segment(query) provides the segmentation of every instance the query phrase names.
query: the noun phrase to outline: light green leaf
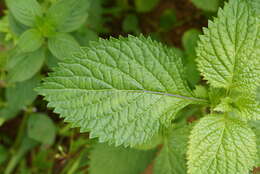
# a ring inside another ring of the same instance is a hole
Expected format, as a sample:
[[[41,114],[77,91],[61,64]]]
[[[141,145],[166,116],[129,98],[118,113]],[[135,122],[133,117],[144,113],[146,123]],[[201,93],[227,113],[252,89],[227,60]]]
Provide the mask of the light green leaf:
[[[42,144],[52,145],[55,139],[56,131],[56,130],[55,126],[53,122],[48,116],[44,114],[35,113],[30,115],[27,124],[27,131],[28,137],[39,142],[44,143]]]
[[[200,39],[197,50],[198,60],[198,68],[213,87],[223,87],[227,89],[236,88],[243,90],[254,90],[259,83],[260,69],[260,24],[257,20],[257,18],[253,16],[253,12],[246,0],[230,0],[230,3],[226,4],[223,10],[221,8],[218,12],[218,17],[214,19],[214,22],[210,21],[209,24],[209,29],[204,29],[204,35]]]
[[[3,118],[4,120],[8,120],[16,116],[17,113],[22,109],[32,104],[32,103],[35,99],[37,95],[37,93],[33,90],[39,85],[41,77],[39,76],[34,76],[34,77],[26,81],[21,82],[13,84],[12,86],[6,88],[5,93],[5,97],[7,101],[7,106],[1,109],[0,110],[0,118]]]
[[[209,0],[211,1],[207,0],[191,0],[194,5],[198,8],[203,10],[211,12],[215,12],[217,11],[220,4],[220,0]]]
[[[186,160],[186,154],[188,141],[188,137],[190,132],[190,127],[188,126],[183,126],[178,128],[172,129],[169,135],[165,141],[164,145],[159,155],[156,160],[154,167],[154,174],[185,174],[187,173]]]
[[[138,38],[130,36],[126,38],[102,40],[98,42],[93,42],[89,47],[82,49],[82,52],[69,59],[65,59],[45,81],[39,91],[49,103],[49,107],[54,107],[56,112],[60,114],[67,122],[71,122],[77,127],[81,127],[81,132],[90,131],[90,137],[99,137],[100,142],[109,142],[118,145],[124,144],[133,146],[138,144],[142,144],[150,139],[159,129],[161,123],[168,125],[178,111],[187,105],[193,103],[206,102],[203,100],[194,98],[184,78],[184,74],[181,59],[175,55],[174,50],[163,46],[159,43],[143,37]]]
[[[256,138],[254,133],[248,125],[244,122],[238,120],[232,119],[227,116],[219,115],[211,115],[201,119],[193,129],[190,136],[190,140],[188,150],[188,174],[193,174],[245,174],[252,170],[254,165],[255,166],[257,149],[256,148]]]
[[[190,29],[188,30],[183,34],[182,39],[182,44],[188,56],[192,56],[192,58],[193,60],[196,55],[195,48],[197,47],[197,43],[199,39],[199,35],[202,33],[196,29]]]
[[[34,26],[35,22],[37,17],[42,16],[42,10],[40,4],[35,0],[6,0],[7,5],[10,10],[12,14],[18,21],[27,26]]]
[[[256,167],[260,167],[260,121],[258,120],[259,121],[254,121],[250,122],[250,124],[253,130],[256,135],[257,143],[257,152],[258,150],[257,157],[258,157],[257,160]]]
[[[44,62],[45,57],[44,53],[44,49],[39,49],[36,51],[28,53],[18,54],[13,55],[10,59],[11,59],[8,64],[8,74],[7,79],[11,82],[20,82],[29,79],[33,76],[38,72],[39,72]]]
[[[105,144],[97,144],[94,148],[90,154],[90,168],[89,170],[90,174],[139,174],[143,172],[146,168],[152,161],[155,154],[154,151],[143,151],[120,147],[115,147],[109,146]]]
[[[59,59],[63,60],[63,59],[72,57],[73,54],[78,52],[80,51],[80,47],[76,40],[70,35],[65,33],[59,33],[54,36],[49,38],[48,43],[48,47],[52,54]]]
[[[44,39],[40,32],[35,29],[30,29],[26,31],[21,35],[17,44],[19,51],[23,52],[23,53],[36,51],[38,49],[42,46]]]
[[[51,7],[47,13],[49,17],[53,22],[57,29],[62,32],[71,32],[79,28],[85,21],[87,17],[87,10],[89,5],[89,1],[87,0],[59,0]]]

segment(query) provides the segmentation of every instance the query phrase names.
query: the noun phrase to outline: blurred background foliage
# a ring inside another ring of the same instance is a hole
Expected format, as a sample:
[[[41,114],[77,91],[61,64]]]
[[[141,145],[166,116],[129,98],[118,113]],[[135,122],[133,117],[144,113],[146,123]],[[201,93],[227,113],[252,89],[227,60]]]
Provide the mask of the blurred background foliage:
[[[0,173],[7,174],[15,173],[20,174],[108,174],[152,174],[153,160],[160,148],[161,138],[156,136],[152,143],[133,149],[116,148],[103,144],[97,144],[96,139],[90,140],[87,133],[81,134],[77,128],[70,129],[70,125],[65,123],[51,110],[47,108],[47,104],[33,89],[38,86],[41,80],[61,59],[82,46],[86,46],[100,37],[104,38],[142,34],[164,43],[175,49],[179,55],[183,58],[190,86],[203,94],[203,89],[198,84],[205,83],[196,69],[195,59],[196,57],[195,48],[203,27],[207,27],[207,21],[216,15],[218,7],[224,6],[223,0],[95,0],[89,0],[82,6],[74,8],[77,10],[82,9],[82,16],[86,15],[86,19],[70,21],[67,25],[59,29],[60,33],[50,39],[53,29],[46,19],[40,18],[37,21],[36,29],[42,32],[45,38],[38,37],[34,27],[30,27],[30,23],[21,23],[15,19],[17,10],[7,9],[5,1],[0,0]],[[185,124],[191,123],[202,115],[203,109],[195,109],[191,106],[185,109],[175,121]],[[59,0],[39,0],[44,11]],[[135,169],[137,163],[139,167]]]

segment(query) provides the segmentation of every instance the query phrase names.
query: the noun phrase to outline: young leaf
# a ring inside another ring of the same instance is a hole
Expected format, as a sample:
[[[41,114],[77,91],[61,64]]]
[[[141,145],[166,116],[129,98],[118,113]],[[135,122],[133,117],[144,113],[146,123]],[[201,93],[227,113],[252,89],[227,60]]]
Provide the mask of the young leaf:
[[[55,139],[56,130],[55,126],[53,122],[47,115],[43,114],[39,114],[35,113],[30,115],[27,124],[27,131],[28,137],[39,142],[44,143],[42,144],[52,145]]]
[[[42,16],[42,10],[40,4],[35,0],[6,0],[7,5],[10,10],[12,14],[18,21],[27,26],[34,26],[35,22],[37,17]]]
[[[41,34],[40,32],[35,29],[30,29],[26,31],[21,35],[17,44],[18,50],[24,53],[28,52],[32,52],[38,49],[42,46],[44,39]]]
[[[11,59],[8,66],[8,75],[7,77],[10,82],[20,82],[29,79],[37,73],[41,68],[44,62],[45,57],[44,53],[44,49],[41,48],[36,51],[28,53],[18,54],[13,55],[10,59]]]
[[[75,30],[81,26],[85,21],[87,17],[87,9],[89,5],[89,4],[88,0],[59,0],[50,8],[47,14],[51,20],[52,20],[58,31],[65,32],[71,32]]]
[[[154,168],[154,174],[185,174],[187,173],[186,160],[186,155],[188,138],[190,131],[190,127],[188,126],[185,126],[174,129],[172,129],[164,144],[163,148],[160,153],[156,160]]]
[[[255,89],[259,82],[260,70],[259,72],[260,63],[259,59],[260,55],[260,24],[256,17],[254,17],[252,8],[246,0],[230,0],[230,2],[224,6],[224,10],[220,9],[218,13],[218,17],[209,22],[209,28],[204,30],[204,35],[200,39],[197,50],[198,60],[198,68],[213,87],[223,87],[228,89],[236,87],[239,89],[248,90]]]
[[[90,154],[90,168],[89,170],[90,174],[138,174],[142,173],[152,160],[155,154],[154,151],[144,151],[136,150],[128,148],[118,147],[109,146],[105,144],[97,144],[94,148]]]
[[[118,145],[124,144],[133,146],[138,144],[142,144],[150,139],[159,129],[161,123],[168,125],[178,111],[187,105],[193,103],[199,103],[205,101],[193,97],[191,92],[184,78],[182,63],[180,58],[176,56],[173,50],[163,46],[159,43],[143,37],[138,38],[130,36],[126,38],[103,40],[93,43],[72,58],[64,60],[49,77],[45,79],[45,83],[38,90],[49,102],[49,106],[55,108],[55,112],[59,113],[68,122],[72,122],[74,126],[81,127],[81,132],[91,131],[90,137],[99,137],[100,142],[109,142]]]
[[[211,1],[205,0],[191,0],[194,5],[198,8],[206,11],[212,12],[216,12],[218,9],[220,2],[220,0],[209,0]]]
[[[80,47],[76,40],[70,35],[65,33],[59,33],[54,36],[49,38],[48,43],[48,45],[49,49],[53,55],[59,59],[63,59],[72,57],[73,54],[80,51]]]
[[[34,77],[26,81],[21,82],[13,84],[13,86],[7,87],[5,91],[5,95],[7,102],[7,106],[4,108],[0,109],[0,118],[3,118],[4,120],[8,120],[14,117],[20,110],[29,105],[31,105],[35,98],[36,98],[37,94],[34,90],[39,84],[41,79],[40,76],[34,76]]]
[[[238,120],[235,120],[222,115],[211,115],[201,119],[193,129],[191,133],[189,145],[188,150],[188,174],[211,174],[215,173],[224,174],[245,174],[252,170],[255,164],[256,160],[256,155],[257,151],[256,146],[256,138],[254,133],[249,126],[245,123]]]

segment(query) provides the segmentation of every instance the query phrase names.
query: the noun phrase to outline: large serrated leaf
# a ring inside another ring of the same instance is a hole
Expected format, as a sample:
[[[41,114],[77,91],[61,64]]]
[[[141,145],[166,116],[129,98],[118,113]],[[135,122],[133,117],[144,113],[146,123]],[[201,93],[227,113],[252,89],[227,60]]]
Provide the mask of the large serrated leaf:
[[[226,116],[220,115],[211,115],[201,119],[193,129],[190,136],[190,140],[188,150],[188,174],[232,174],[230,173],[238,174],[245,174],[252,170],[255,164],[256,160],[256,155],[257,151],[256,146],[256,138],[254,133],[249,126],[245,123],[238,120],[231,119]]]
[[[254,15],[253,10],[247,1],[248,0],[230,0],[229,4],[226,4],[223,10],[221,8],[218,12],[218,17],[213,20],[215,21],[209,21],[209,25],[208,29],[204,29],[204,34],[200,39],[197,50],[198,60],[198,65],[199,69],[212,86],[217,87],[223,87],[228,89],[235,88],[246,90],[254,89],[259,84],[260,68],[260,23]]]
[[[45,81],[43,85],[38,90],[49,102],[49,107],[54,107],[56,112],[60,114],[68,122],[72,122],[74,126],[81,127],[81,132],[90,131],[90,137],[99,137],[100,142],[109,142],[118,145],[124,144],[133,146],[138,144],[142,144],[151,138],[159,129],[161,123],[168,125],[178,111],[189,104],[203,102],[204,100],[194,98],[184,78],[182,64],[180,58],[176,56],[173,50],[163,46],[159,43],[143,37],[137,38],[131,36],[127,38],[104,40],[92,43],[89,47],[83,49],[82,52],[69,59],[65,59]]]
[[[42,10],[40,4],[35,0],[6,0],[7,5],[10,10],[12,14],[18,21],[27,26],[34,26],[37,17],[42,16]]]
[[[160,153],[156,160],[154,167],[154,174],[185,174],[187,173],[186,160],[186,154],[187,148],[188,138],[190,131],[190,127],[188,126],[183,126],[178,128],[172,129],[168,136]]]
[[[139,174],[143,172],[144,172],[145,168],[152,162],[153,158],[155,155],[154,151],[144,151],[127,148],[109,146],[105,144],[96,144],[90,154],[90,168],[89,170],[90,174]]]

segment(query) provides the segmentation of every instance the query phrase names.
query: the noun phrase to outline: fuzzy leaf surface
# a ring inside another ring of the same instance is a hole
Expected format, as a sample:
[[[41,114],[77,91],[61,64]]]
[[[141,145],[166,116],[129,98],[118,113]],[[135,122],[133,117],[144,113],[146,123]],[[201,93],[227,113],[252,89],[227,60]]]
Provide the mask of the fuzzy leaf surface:
[[[27,26],[34,26],[37,17],[42,16],[42,10],[40,4],[35,0],[6,0],[7,5],[10,10],[12,14],[18,21]]]
[[[204,35],[200,37],[200,39],[197,50],[198,61],[197,59],[199,69],[204,77],[214,87],[221,87],[229,89],[234,88],[245,90],[254,90],[259,83],[260,69],[260,24],[254,14],[254,12],[247,0],[230,0],[230,2],[225,5],[224,9],[220,9],[218,12],[218,17],[211,21],[209,21],[208,29],[204,29]]]
[[[65,59],[45,81],[43,85],[38,90],[45,98],[49,103],[49,107],[54,107],[56,112],[66,119],[65,121],[74,123],[74,126],[81,127],[81,132],[90,131],[90,137],[99,137],[100,142],[109,142],[118,145],[124,144],[132,146],[142,144],[150,139],[159,129],[161,123],[168,124],[179,110],[191,103],[200,103],[201,99],[194,98],[184,78],[182,63],[180,58],[176,56],[173,50],[163,46],[159,43],[143,37],[138,38],[130,36],[127,38],[104,40],[92,43],[89,47],[82,49],[82,52],[69,59]]]
[[[155,155],[155,151],[149,150],[151,151],[144,151],[127,148],[119,147],[115,147],[104,144],[96,144],[90,154],[90,168],[89,170],[90,174],[139,174],[143,172],[146,168],[152,161]]]
[[[186,155],[188,139],[190,131],[190,127],[188,126],[184,126],[182,127],[176,128],[171,131],[164,144],[163,148],[160,153],[156,160],[154,168],[154,174],[186,174],[187,172],[186,159]]]
[[[249,173],[249,171],[253,169],[256,161],[257,146],[256,145],[256,138],[254,133],[250,127],[244,122],[237,120],[228,118],[221,115],[211,115],[201,119],[195,126],[191,132],[188,150],[188,174],[228,174],[232,173],[241,174]]]

